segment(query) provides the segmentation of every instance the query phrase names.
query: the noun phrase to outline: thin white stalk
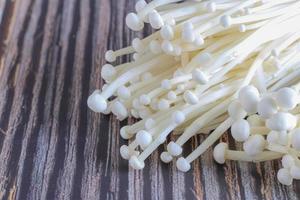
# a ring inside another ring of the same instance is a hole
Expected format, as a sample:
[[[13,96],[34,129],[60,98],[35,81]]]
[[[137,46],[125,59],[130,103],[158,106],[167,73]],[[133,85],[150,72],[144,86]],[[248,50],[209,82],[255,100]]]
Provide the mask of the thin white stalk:
[[[284,154],[268,151],[263,152],[256,156],[250,156],[244,152],[242,151],[236,151],[228,150],[226,153],[226,158],[229,160],[241,161],[250,162],[260,162],[274,160],[281,158],[283,155]]]
[[[231,101],[231,98],[229,98],[212,109],[208,112],[203,115],[193,122],[193,124],[185,130],[185,131],[176,141],[177,144],[181,146],[195,134],[200,129],[207,123],[212,120],[213,120],[224,113],[227,109],[227,107]]]
[[[229,129],[233,122],[234,121],[230,118],[229,118],[226,120],[215,129],[200,145],[190,154],[186,157],[186,160],[190,163],[200,156],[212,145],[222,136],[227,129]]]

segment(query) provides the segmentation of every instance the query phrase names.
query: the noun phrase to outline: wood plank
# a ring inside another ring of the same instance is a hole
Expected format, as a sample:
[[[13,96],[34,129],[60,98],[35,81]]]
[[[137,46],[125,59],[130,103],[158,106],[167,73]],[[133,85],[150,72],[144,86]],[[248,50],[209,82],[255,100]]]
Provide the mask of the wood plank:
[[[135,1],[115,0],[5,0],[0,2],[0,152],[0,199],[154,199],[300,199],[300,184],[296,180],[291,188],[280,185],[276,179],[276,172],[280,166],[279,161],[256,164],[229,162],[224,165],[218,165],[212,160],[212,148],[193,163],[193,169],[187,173],[182,173],[177,170],[174,163],[167,165],[159,161],[159,155],[167,146],[162,146],[146,161],[147,165],[143,171],[136,171],[128,167],[128,163],[120,158],[119,147],[127,142],[120,138],[118,131],[122,125],[135,121],[131,118],[124,122],[119,122],[112,116],[101,116],[88,110],[86,100],[89,94],[103,84],[100,75],[101,66],[105,63],[103,56],[107,49],[117,49],[130,44],[131,39],[149,34],[152,30],[148,27],[141,33],[133,33],[126,28],[124,21],[126,13],[133,10]],[[204,140],[205,136],[195,136],[185,147],[185,153],[190,152]],[[221,139],[229,142],[231,147],[241,147],[226,135]],[[127,61],[130,57],[124,57],[117,62]]]

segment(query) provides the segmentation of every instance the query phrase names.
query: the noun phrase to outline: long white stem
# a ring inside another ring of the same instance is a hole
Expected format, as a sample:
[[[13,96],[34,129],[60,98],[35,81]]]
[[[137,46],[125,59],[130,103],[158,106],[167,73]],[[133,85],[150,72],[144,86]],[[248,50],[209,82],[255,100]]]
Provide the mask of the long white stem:
[[[196,134],[198,130],[202,128],[205,124],[219,116],[223,114],[227,109],[227,107],[231,101],[231,98],[228,99],[222,103],[221,103],[203,115],[193,122],[191,126],[187,128],[183,134],[176,140],[176,143],[181,146],[195,134]]]
[[[229,118],[226,120],[215,129],[200,145],[190,154],[186,157],[186,159],[188,162],[192,162],[193,161],[202,154],[214,143],[221,137],[228,128],[232,125],[233,121],[231,118]]]
[[[275,152],[267,151],[261,153],[255,156],[250,156],[244,152],[242,151],[237,151],[227,150],[226,154],[226,158],[229,160],[241,161],[250,162],[260,162],[272,160],[278,159],[282,157],[283,155],[283,154]]]

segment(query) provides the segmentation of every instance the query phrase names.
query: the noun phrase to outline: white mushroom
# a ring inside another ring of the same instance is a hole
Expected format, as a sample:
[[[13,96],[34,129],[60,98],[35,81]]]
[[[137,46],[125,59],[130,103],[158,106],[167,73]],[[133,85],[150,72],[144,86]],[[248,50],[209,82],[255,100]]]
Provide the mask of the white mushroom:
[[[279,112],[275,114],[270,118],[266,120],[266,126],[270,129],[276,131],[288,131],[294,129],[297,124],[297,118],[291,114],[289,113],[281,112]]]
[[[293,178],[290,173],[288,169],[283,168],[279,170],[277,174],[277,178],[280,183],[284,185],[287,185],[288,186],[292,184]]]
[[[246,140],[250,135],[250,128],[249,124],[246,120],[242,119],[239,119],[232,124],[231,129],[231,134],[236,141],[242,142]]]

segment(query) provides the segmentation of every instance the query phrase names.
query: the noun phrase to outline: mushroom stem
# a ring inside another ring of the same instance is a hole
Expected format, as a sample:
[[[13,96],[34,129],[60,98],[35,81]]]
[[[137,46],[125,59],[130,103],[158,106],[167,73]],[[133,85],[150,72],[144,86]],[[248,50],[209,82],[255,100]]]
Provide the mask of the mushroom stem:
[[[234,121],[230,118],[228,118],[215,129],[200,145],[190,154],[186,157],[186,160],[190,163],[200,156],[214,143],[222,136],[227,129],[229,129],[233,122]]]
[[[252,162],[260,162],[273,160],[281,158],[283,155],[283,154],[275,152],[269,151],[265,151],[254,156],[250,156],[244,152],[243,151],[239,151],[227,150],[226,154],[226,158],[229,160],[241,161]]]
[[[289,147],[276,144],[268,144],[266,148],[267,149],[271,151],[280,153],[284,154],[288,154],[291,153],[297,156],[298,157],[300,157],[300,152],[293,149]]]
[[[190,138],[200,129],[207,123],[212,120],[221,115],[227,110],[227,107],[231,100],[231,98],[228,98],[228,99],[221,103],[216,106],[193,122],[191,126],[187,128],[183,134],[177,139],[176,143],[181,146]]]

